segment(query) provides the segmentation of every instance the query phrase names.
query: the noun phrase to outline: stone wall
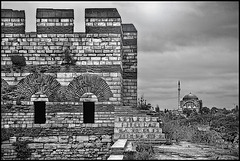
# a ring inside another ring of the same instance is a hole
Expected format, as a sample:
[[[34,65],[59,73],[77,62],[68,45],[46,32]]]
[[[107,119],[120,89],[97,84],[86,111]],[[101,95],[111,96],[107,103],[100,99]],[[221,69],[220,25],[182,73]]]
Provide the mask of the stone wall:
[[[74,13],[73,9],[51,9],[47,8],[49,9],[37,9],[37,15],[36,13],[37,21],[36,25],[37,27],[37,33],[52,33],[50,34],[57,33],[73,33],[74,23],[73,25]]]
[[[123,32],[123,61],[122,59],[123,67],[123,104],[127,106],[131,105],[132,106],[137,106],[137,31],[133,24],[122,24]]]
[[[5,10],[1,10],[1,34],[5,33],[9,33],[24,34],[25,32],[25,11],[22,10],[18,11],[19,10],[3,9]]]
[[[16,86],[18,95],[21,96],[21,95],[25,97],[23,100],[25,104],[32,104],[30,98],[34,93],[36,89],[40,89],[42,86],[41,84],[37,85],[34,81],[34,79],[38,78],[43,80],[47,86],[44,90],[45,95],[49,88],[49,94],[47,94],[48,98],[50,102],[79,102],[81,97],[85,93],[80,91],[81,89],[86,92],[88,91],[93,93],[98,96],[98,101],[107,104],[121,104],[121,92],[122,84],[121,82],[122,78],[120,72],[106,72],[102,71],[102,73],[88,73],[90,74],[83,73],[73,72],[43,73],[39,74],[35,73],[31,74],[32,73],[1,73],[1,76],[5,83],[12,86]],[[95,93],[93,88],[89,89],[85,89],[79,86],[78,85],[78,80],[86,77],[93,78],[84,84],[89,83],[94,87],[101,89],[101,91],[95,91]],[[14,98],[13,101],[17,101]],[[75,95],[79,93],[76,97]],[[109,94],[107,97],[107,92]],[[103,99],[106,97],[108,99]]]
[[[31,157],[27,158],[32,160],[39,159],[51,160],[54,159],[78,159],[76,160],[82,159],[105,160],[108,158],[111,145],[113,144],[111,131],[110,133],[103,133],[87,134],[89,135],[78,133],[74,133],[69,130],[67,131],[62,130],[61,134],[51,132],[46,135],[42,135],[36,136],[35,135],[23,136],[19,135],[19,136],[10,137],[9,140],[3,141],[1,147],[3,154],[3,159],[16,159],[17,153],[13,144],[14,142],[21,141],[28,141],[27,147],[31,153]]]
[[[122,21],[120,16],[118,12],[115,8],[108,8],[106,9],[100,8],[96,9],[85,9],[85,19],[86,25],[85,27],[86,33],[107,33],[122,34],[122,30],[121,23]]]
[[[143,116],[115,116],[114,127],[114,139],[122,139],[135,140],[150,141],[154,142],[163,141],[165,140],[165,134],[162,133],[162,129],[160,126],[160,124],[157,119],[159,119],[157,117]]]
[[[70,54],[75,61],[76,59],[76,65],[121,65],[121,34],[113,34],[109,33],[99,34],[87,34],[83,33],[65,34],[47,34],[29,33],[24,34],[2,34],[1,49],[2,57],[1,61],[1,65],[12,65],[11,57],[15,55],[21,55],[25,57],[27,65],[61,65],[64,61],[64,51],[68,46],[70,49]]]
[[[116,79],[111,76],[117,73],[119,79],[116,83],[121,83],[120,93],[121,97],[112,98],[126,105],[137,105],[137,32],[135,28],[132,24],[123,24],[120,16],[115,8],[101,9],[85,9],[85,19],[86,33],[77,33],[73,32],[73,23],[74,15],[72,9],[37,9],[37,32],[18,32],[14,28],[14,24],[5,24],[5,21],[13,21],[9,18],[21,19],[15,21],[25,21],[25,12],[2,9],[1,24],[2,28],[9,27],[14,29],[4,30],[1,35],[1,74],[3,78],[10,85],[16,85],[25,76],[30,73],[36,72],[37,67],[42,73],[46,72],[53,75],[57,73],[68,75],[57,79],[61,85],[66,86],[72,80],[68,78],[73,74],[78,75],[80,69],[82,73],[96,71],[98,75],[111,75],[106,79]],[[27,65],[19,68],[14,65],[12,59],[16,56],[23,56]],[[66,50],[71,58],[75,65],[65,67],[66,62]],[[57,27],[68,27],[64,32]],[[25,31],[25,24],[23,24],[24,28]],[[100,68],[101,74],[99,73]]]
[[[58,127],[71,128],[76,128],[75,130],[77,130],[77,128],[83,127],[114,127],[114,119],[113,112],[95,112],[95,118],[94,123],[83,123],[83,113],[75,112],[76,113],[62,112],[57,112],[55,113],[47,113],[46,116],[46,123],[44,124],[35,124],[34,121],[34,113],[6,113],[2,114],[2,117],[4,117],[1,121],[1,127],[4,128],[18,128],[16,127],[27,128],[37,127],[46,128],[54,128]]]
[[[124,104],[131,105],[135,105],[137,101],[137,45],[136,41],[137,37],[137,31],[133,25],[123,25],[121,18],[118,12],[115,8],[92,8],[85,9],[85,27],[86,31],[84,33],[74,32],[74,11],[71,9],[37,9],[36,16],[36,32],[25,32],[25,12],[5,9],[1,9],[1,106],[1,128],[7,130],[16,128],[26,132],[21,136],[18,131],[13,132],[13,136],[7,141],[1,143],[4,150],[3,159],[16,159],[16,153],[13,148],[11,143],[23,140],[30,140],[29,146],[32,153],[31,159],[105,159],[112,144],[114,124],[114,110],[115,106],[120,106]],[[94,123],[83,123],[83,101],[88,100],[95,102]],[[44,111],[46,122],[40,124],[34,122],[35,113],[33,104],[37,101],[44,101],[46,105]],[[30,131],[37,128],[42,132],[33,135]],[[101,132],[105,128],[109,128],[111,132]],[[87,97],[92,96],[94,99]]]

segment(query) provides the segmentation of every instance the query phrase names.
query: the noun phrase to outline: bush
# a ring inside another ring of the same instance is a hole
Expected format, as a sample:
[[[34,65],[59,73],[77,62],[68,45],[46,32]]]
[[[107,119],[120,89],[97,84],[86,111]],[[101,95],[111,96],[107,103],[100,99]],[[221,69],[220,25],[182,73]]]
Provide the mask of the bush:
[[[29,148],[27,144],[30,142],[28,141],[16,141],[18,142],[14,142],[13,145],[13,146],[17,146],[16,147],[15,151],[17,152],[17,158],[19,158],[21,160],[25,160],[31,156],[31,153]]]
[[[24,56],[16,55],[15,56],[11,56],[11,60],[13,65],[22,66],[26,66],[26,60]]]
[[[212,145],[215,145],[217,140],[220,139],[221,139],[221,137],[219,133],[213,130],[209,131],[196,131],[194,135],[193,136],[191,141],[193,142],[200,143],[204,143]]]
[[[1,142],[8,140],[9,140],[9,138],[13,136],[13,134],[10,130],[3,128],[1,128]]]
[[[73,59],[70,54],[70,49],[68,48],[66,48],[63,53],[64,54],[64,58],[62,59],[66,62],[61,64],[74,65],[76,64],[76,60]]]
[[[152,145],[147,144],[138,142],[136,144],[136,152],[129,152],[125,153],[124,160],[150,160],[152,156],[154,153]]]

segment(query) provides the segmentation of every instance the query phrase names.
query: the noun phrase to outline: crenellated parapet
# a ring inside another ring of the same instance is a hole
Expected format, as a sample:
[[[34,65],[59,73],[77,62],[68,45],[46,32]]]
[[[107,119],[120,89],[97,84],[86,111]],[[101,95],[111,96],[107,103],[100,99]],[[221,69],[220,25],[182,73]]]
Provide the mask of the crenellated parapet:
[[[85,24],[86,33],[109,33],[120,34],[122,33],[122,29],[121,25],[122,21],[120,16],[116,8],[89,8],[85,9],[85,18],[86,26]]]
[[[73,33],[74,25],[74,13],[73,9],[39,9],[38,7],[37,11],[36,16],[37,21],[36,21],[37,33],[45,34],[49,33],[53,34],[62,33]]]
[[[24,34],[25,32],[25,11],[23,10],[19,10],[5,9],[1,9],[1,33],[18,34]]]
[[[25,11],[21,10],[1,9],[1,71],[2,75],[10,85],[15,85],[23,78],[17,76],[11,68],[14,65],[13,61],[14,57],[22,57],[26,66],[21,67],[22,73],[31,73],[37,68],[42,68],[41,70],[49,73],[56,72],[69,73],[69,69],[65,68],[66,60],[66,48],[69,52],[68,55],[75,62],[71,72],[84,73],[87,71],[91,71],[100,75],[103,73],[108,77],[107,82],[118,82],[118,89],[112,89],[116,94],[112,100],[125,105],[137,105],[137,31],[133,24],[123,24],[121,17],[116,8],[85,8],[85,32],[74,32],[74,9],[68,9],[38,8],[36,11],[36,23],[36,32],[25,32]],[[71,78],[65,77],[60,79],[63,86],[69,84]],[[113,79],[111,76],[112,72],[117,73],[118,80]],[[16,75],[16,78],[11,77]],[[9,74],[10,71],[13,75]]]

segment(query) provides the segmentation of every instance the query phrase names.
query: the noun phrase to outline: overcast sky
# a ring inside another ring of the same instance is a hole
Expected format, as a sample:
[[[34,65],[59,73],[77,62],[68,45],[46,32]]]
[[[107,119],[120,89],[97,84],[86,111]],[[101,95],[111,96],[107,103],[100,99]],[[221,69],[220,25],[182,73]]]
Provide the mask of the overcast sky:
[[[3,9],[25,10],[26,18],[26,31],[31,32],[36,31],[36,8],[74,9],[74,32],[85,32],[84,24],[85,8],[116,8],[121,16],[123,23],[133,23],[138,31],[138,96],[144,95],[145,99],[154,106],[158,104],[161,110],[166,108],[171,109],[177,109],[178,102],[177,85],[179,79],[181,82],[181,98],[185,95],[191,92],[203,101],[203,106],[225,108],[231,109],[234,105],[239,105],[239,2],[177,2],[167,2],[154,1],[150,2],[146,1],[122,2],[111,1],[103,2],[99,1],[93,2],[59,1],[49,2],[45,1],[31,2],[22,2],[18,1],[14,2],[1,1]]]

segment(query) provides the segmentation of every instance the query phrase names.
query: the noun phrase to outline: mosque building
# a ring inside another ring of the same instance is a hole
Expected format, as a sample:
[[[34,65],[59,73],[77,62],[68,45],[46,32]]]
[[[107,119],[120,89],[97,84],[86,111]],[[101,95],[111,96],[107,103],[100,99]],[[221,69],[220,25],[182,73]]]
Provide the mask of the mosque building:
[[[179,107],[177,108],[181,111],[182,111],[186,108],[194,110],[195,108],[196,112],[200,112],[199,111],[202,107],[202,100],[199,100],[197,96],[191,93],[191,92],[183,97],[181,101],[180,98],[180,81],[178,81],[178,105]]]

